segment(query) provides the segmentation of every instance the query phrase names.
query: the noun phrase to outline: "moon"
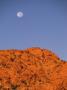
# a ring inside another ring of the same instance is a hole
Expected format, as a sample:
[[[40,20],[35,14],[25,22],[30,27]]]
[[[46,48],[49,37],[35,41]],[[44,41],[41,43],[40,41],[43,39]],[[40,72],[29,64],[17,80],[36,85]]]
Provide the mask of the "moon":
[[[17,16],[18,18],[22,18],[24,16],[23,12],[19,11],[18,13],[17,11]]]

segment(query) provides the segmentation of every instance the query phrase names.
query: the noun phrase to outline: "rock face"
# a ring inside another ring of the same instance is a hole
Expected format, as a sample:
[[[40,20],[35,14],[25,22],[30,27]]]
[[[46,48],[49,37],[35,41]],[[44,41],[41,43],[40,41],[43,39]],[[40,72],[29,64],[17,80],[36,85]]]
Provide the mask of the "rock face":
[[[45,49],[35,48],[28,48],[30,49],[22,50],[0,50],[0,90],[67,90],[67,62],[60,60],[55,54],[50,51]]]

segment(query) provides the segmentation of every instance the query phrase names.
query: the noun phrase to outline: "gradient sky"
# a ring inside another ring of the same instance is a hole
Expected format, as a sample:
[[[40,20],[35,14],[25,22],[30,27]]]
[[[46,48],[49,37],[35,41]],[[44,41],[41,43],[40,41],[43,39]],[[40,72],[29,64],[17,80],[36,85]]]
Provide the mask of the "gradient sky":
[[[51,50],[55,53],[62,59],[67,60],[67,0],[0,0],[0,49],[25,49],[31,47],[38,47],[45,48]],[[22,11],[24,14],[25,15],[21,18],[18,18],[16,14],[17,14],[18,11]]]

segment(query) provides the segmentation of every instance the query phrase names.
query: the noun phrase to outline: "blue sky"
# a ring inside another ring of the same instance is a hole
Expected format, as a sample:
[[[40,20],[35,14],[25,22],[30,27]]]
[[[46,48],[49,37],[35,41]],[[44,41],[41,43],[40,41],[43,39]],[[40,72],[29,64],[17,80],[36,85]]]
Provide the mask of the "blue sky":
[[[51,50],[55,53],[62,59],[67,60],[67,0],[0,0],[0,49],[25,49],[31,47],[38,47],[45,48]],[[25,15],[21,18],[18,18],[16,14],[17,14],[18,11],[22,11],[24,14]]]

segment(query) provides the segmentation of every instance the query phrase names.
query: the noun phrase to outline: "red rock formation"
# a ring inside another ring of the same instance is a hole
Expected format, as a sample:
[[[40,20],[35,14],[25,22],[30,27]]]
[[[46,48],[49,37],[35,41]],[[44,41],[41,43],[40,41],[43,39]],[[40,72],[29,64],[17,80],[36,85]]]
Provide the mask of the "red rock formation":
[[[22,51],[23,50],[0,50],[0,90],[67,90],[67,62],[60,60],[55,54],[50,51],[45,49],[35,48],[31,48],[27,49]]]

